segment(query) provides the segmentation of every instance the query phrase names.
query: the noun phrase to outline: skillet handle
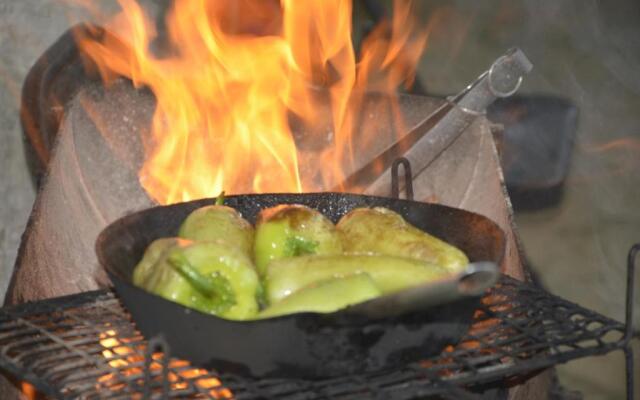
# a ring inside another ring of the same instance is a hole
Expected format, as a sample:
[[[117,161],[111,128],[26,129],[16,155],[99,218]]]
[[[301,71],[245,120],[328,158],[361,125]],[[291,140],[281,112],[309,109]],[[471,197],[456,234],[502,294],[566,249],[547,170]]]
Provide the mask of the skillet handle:
[[[412,182],[413,178],[412,176],[411,165],[408,159],[404,157],[399,157],[392,162],[391,173],[391,197],[398,199],[400,198],[400,184],[398,174],[398,169],[401,164],[404,168],[404,182],[405,196],[407,200],[413,200],[414,196]]]
[[[349,316],[368,320],[399,316],[412,312],[423,311],[444,304],[475,296],[479,296],[496,283],[499,277],[499,270],[496,264],[492,262],[474,262],[467,265],[464,271],[452,276],[432,282],[425,283],[354,305],[336,313]]]
[[[475,262],[469,264],[464,272],[463,272],[457,276],[457,291],[462,296],[477,296],[481,295],[498,281],[500,274],[499,269],[495,263],[491,262]]]

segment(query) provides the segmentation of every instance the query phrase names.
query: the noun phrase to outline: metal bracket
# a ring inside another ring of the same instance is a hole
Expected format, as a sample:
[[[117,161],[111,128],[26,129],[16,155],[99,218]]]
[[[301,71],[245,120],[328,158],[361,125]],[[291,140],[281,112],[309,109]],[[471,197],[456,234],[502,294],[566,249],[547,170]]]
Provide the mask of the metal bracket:
[[[627,279],[626,296],[625,319],[625,334],[622,340],[622,348],[625,357],[626,377],[626,391],[628,400],[634,400],[634,371],[633,350],[630,343],[633,338],[633,320],[634,310],[635,288],[635,271],[637,266],[636,261],[637,257],[640,252],[640,243],[636,243],[631,248],[628,255],[627,264]]]
[[[394,160],[392,164],[391,171],[391,197],[400,199],[400,186],[398,172],[399,167],[401,164],[404,168],[404,182],[405,196],[407,200],[413,200],[414,196],[412,182],[413,178],[412,176],[411,165],[408,159],[401,157]]]
[[[151,399],[151,384],[153,372],[151,366],[153,362],[153,354],[157,352],[162,353],[161,367],[162,385],[161,399],[169,399],[169,392],[170,390],[168,374],[169,370],[170,349],[168,344],[162,335],[158,335],[149,340],[147,347],[145,350],[144,374],[143,400]]]

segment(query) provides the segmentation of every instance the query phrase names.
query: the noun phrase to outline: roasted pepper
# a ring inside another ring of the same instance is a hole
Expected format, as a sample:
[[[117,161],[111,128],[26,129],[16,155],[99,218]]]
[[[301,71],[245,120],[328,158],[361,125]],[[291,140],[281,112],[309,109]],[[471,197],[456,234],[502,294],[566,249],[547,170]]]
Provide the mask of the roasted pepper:
[[[186,244],[190,243],[190,241],[178,238],[162,238],[154,241],[148,246],[141,261],[138,263],[133,272],[133,283],[139,286],[141,282],[146,282],[152,279],[156,279],[159,277],[153,275],[158,274],[156,266],[161,259],[163,259],[167,250],[177,245],[182,241]]]
[[[315,283],[299,290],[267,308],[258,314],[258,318],[266,318],[300,312],[312,312],[329,313],[379,296],[381,292],[375,284],[372,278],[367,273],[360,273],[339,278],[335,278]]]
[[[468,260],[464,253],[458,249],[408,223],[402,216],[391,210],[381,207],[374,208],[358,208],[351,211],[339,220],[337,227],[342,243],[345,252],[360,254],[380,254],[413,258],[441,266],[452,272],[459,272],[468,264]]]
[[[134,272],[133,283],[148,291],[191,308],[229,319],[246,319],[255,316],[258,310],[259,281],[248,256],[237,247],[229,247],[227,243],[222,241],[194,242],[187,240],[161,239],[150,246]]]
[[[282,259],[273,261],[268,265],[265,282],[267,298],[272,305],[288,296],[309,285],[329,279],[337,278],[364,273],[368,274],[383,294],[390,293],[411,286],[441,278],[450,274],[445,268],[435,265],[431,265],[424,261],[420,260],[384,255],[339,255],[335,256],[306,256]]]
[[[252,225],[247,221],[233,208],[217,204],[199,208],[192,212],[181,225],[179,232],[180,237],[197,241],[224,241],[230,246],[234,246],[240,248],[246,255],[251,256],[252,252],[254,236],[254,230]]]
[[[259,274],[264,275],[267,266],[271,261],[284,258],[315,254],[322,255],[340,254],[342,250],[340,240],[335,227],[331,221],[319,212],[302,205],[281,205],[260,211],[256,228],[254,248],[254,259]]]

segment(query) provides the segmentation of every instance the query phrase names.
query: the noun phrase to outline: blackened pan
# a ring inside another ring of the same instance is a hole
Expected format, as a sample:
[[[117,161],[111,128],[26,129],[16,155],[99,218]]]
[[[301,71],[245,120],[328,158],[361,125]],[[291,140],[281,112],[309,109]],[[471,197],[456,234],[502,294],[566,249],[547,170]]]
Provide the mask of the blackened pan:
[[[470,297],[402,316],[371,321],[364,321],[339,312],[332,314],[302,313],[257,321],[229,321],[199,312],[166,300],[132,285],[132,272],[148,245],[155,239],[176,236],[180,225],[190,212],[200,207],[211,204],[213,200],[207,199],[148,209],[119,219],[102,231],[96,242],[98,259],[109,275],[118,293],[143,335],[149,339],[161,333],[169,345],[172,354],[189,360],[197,365],[243,376],[266,377],[317,378],[388,369],[437,354],[447,345],[456,344],[467,331],[480,297]],[[307,194],[260,194],[228,196],[224,203],[238,210],[252,224],[260,210],[280,204],[303,204],[318,210],[335,222],[354,207],[383,206],[398,212],[414,225],[456,246],[466,253],[470,261],[491,261],[499,264],[503,256],[505,240],[503,231],[492,221],[478,214],[445,206],[406,200],[338,193],[311,193]]]

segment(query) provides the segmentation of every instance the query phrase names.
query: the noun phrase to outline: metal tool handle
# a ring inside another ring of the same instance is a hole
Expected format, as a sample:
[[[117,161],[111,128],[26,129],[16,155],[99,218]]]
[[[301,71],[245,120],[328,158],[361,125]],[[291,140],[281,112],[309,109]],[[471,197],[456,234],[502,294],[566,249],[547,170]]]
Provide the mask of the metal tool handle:
[[[458,138],[477,116],[483,115],[487,107],[498,98],[510,96],[517,91],[523,81],[523,75],[531,71],[533,65],[521,50],[513,47],[497,59],[491,66],[454,98],[448,100],[453,106],[435,125],[431,126],[431,116],[439,114],[440,108],[420,123],[428,129],[406,152],[403,156],[412,164],[414,176],[418,175],[423,171]],[[388,195],[388,190],[392,175],[390,167],[363,191],[366,195]],[[384,153],[378,157],[384,157]]]
[[[400,157],[394,161],[392,165],[391,186],[391,197],[400,199],[400,191],[399,168],[401,164],[404,169],[404,178],[405,198],[408,200],[414,200],[414,196],[412,183],[413,179],[410,162],[404,157]]]
[[[169,365],[170,353],[169,346],[166,340],[161,334],[150,339],[145,350],[145,355],[143,377],[144,386],[143,387],[143,394],[142,398],[145,400],[152,398],[152,386],[153,374],[152,363],[154,362],[153,358],[153,354],[157,352],[162,354],[161,367],[161,377],[162,391],[159,398],[163,400],[168,399],[170,394],[169,370]]]

